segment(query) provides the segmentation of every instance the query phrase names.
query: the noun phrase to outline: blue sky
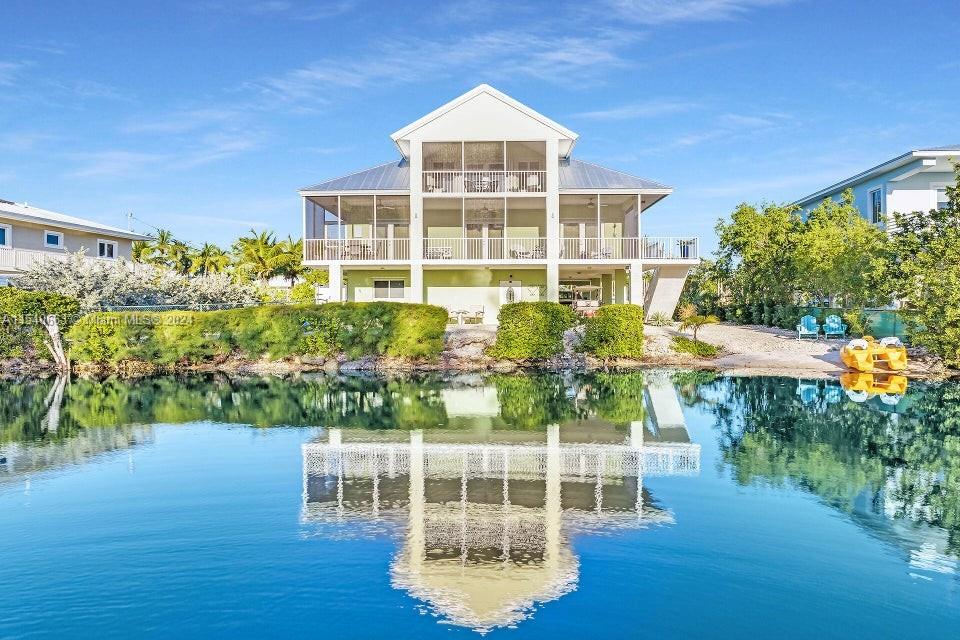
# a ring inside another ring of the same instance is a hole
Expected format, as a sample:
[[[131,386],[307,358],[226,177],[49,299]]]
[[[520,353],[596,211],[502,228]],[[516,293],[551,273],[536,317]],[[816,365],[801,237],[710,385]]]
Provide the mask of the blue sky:
[[[712,250],[714,222],[741,201],[790,200],[912,148],[960,142],[960,53],[943,40],[960,19],[958,2],[841,2],[818,0],[604,0],[588,3],[451,0],[442,3],[362,1],[218,0],[154,3],[2,0],[0,16],[0,197],[123,226],[126,212],[193,243],[212,241],[225,245],[254,226],[284,235],[300,233],[298,187],[398,157],[388,134],[479,83],[487,82],[581,134],[575,156],[670,184],[677,191],[645,215],[644,230],[651,235],[698,234]]]

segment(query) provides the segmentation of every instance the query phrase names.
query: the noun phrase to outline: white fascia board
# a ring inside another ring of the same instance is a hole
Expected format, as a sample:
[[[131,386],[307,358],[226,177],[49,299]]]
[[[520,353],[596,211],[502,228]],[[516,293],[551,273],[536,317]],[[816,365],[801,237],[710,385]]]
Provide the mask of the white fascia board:
[[[560,195],[589,195],[593,194],[608,195],[668,195],[673,193],[674,189],[640,189],[618,188],[587,188],[583,189],[559,189]]]

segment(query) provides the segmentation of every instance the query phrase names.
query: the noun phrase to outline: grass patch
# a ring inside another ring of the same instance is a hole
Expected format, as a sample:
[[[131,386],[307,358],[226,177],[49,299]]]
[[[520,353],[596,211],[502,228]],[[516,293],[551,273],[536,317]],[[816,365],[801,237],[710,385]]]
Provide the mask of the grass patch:
[[[701,341],[692,339],[682,336],[674,336],[672,340],[672,349],[678,353],[687,353],[698,357],[709,358],[717,356],[720,352],[720,348],[714,345]]]

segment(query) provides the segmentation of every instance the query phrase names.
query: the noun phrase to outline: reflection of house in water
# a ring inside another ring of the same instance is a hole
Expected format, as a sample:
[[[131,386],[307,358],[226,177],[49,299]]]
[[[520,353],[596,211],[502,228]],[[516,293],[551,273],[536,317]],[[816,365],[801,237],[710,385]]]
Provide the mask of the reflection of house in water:
[[[382,523],[406,530],[405,541],[391,566],[392,584],[424,602],[450,623],[483,631],[521,621],[536,604],[553,600],[576,588],[580,565],[569,544],[570,533],[674,522],[671,514],[657,506],[642,484],[645,476],[698,474],[700,461],[700,445],[690,444],[680,414],[668,414],[677,422],[663,423],[657,438],[655,423],[634,422],[627,433],[595,420],[531,431],[471,429],[402,432],[329,429],[327,441],[304,444],[304,521],[313,522]],[[464,411],[480,417],[484,411],[470,404],[456,403]],[[667,442],[661,438],[668,427],[679,441]]]

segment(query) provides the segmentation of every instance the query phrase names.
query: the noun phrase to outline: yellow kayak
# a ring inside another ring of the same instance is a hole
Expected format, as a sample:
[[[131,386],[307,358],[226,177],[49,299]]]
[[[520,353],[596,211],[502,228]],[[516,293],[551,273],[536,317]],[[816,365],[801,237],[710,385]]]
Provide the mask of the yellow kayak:
[[[901,341],[897,337],[883,338],[878,342],[871,336],[864,336],[864,338],[851,340],[849,344],[843,347],[840,354],[842,362],[850,369],[866,373],[873,372],[879,364],[891,371],[903,371],[907,366],[907,352]]]

